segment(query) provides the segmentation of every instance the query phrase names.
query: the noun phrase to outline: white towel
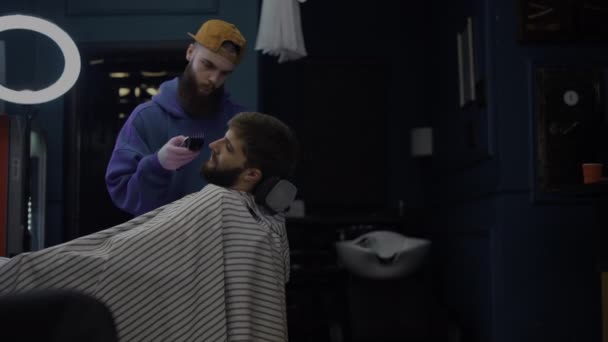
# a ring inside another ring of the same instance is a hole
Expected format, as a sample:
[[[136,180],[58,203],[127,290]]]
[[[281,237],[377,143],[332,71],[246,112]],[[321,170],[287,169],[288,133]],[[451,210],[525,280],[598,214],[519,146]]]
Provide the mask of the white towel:
[[[106,304],[113,313],[121,341],[287,341],[285,294],[285,284],[288,278],[289,256],[284,220],[280,215],[270,216],[257,205],[250,194],[208,185],[203,190],[117,226],[53,247],[16,256],[0,267],[0,294],[4,295],[34,289],[55,288],[80,290],[97,298]]]
[[[260,50],[264,53],[274,56],[278,56],[278,62],[282,63],[286,61],[298,59],[307,56],[301,27],[300,8],[300,2],[305,2],[305,0],[263,0],[261,12],[260,21],[255,49]]]

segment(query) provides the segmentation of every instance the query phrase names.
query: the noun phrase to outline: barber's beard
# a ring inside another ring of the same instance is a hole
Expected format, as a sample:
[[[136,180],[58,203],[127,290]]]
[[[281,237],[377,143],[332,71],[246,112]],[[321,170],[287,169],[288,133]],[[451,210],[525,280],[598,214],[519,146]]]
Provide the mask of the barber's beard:
[[[222,86],[214,90],[208,95],[200,93],[196,79],[190,63],[189,62],[183,74],[179,79],[178,86],[178,99],[180,104],[184,109],[186,113],[192,117],[197,119],[209,117],[215,115],[220,111],[221,103],[224,93],[224,87]]]
[[[221,170],[217,168],[217,165],[213,167],[209,167],[209,162],[205,162],[201,168],[200,175],[207,180],[208,183],[227,188],[231,187],[236,184],[239,176],[245,169],[242,167],[238,167],[227,169]]]

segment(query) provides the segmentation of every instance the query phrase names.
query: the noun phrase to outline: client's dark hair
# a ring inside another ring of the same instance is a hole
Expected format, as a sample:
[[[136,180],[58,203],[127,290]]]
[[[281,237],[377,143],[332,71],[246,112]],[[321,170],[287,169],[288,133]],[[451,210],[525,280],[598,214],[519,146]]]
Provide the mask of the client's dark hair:
[[[289,178],[294,171],[299,149],[299,145],[293,131],[284,123],[280,120],[269,115],[255,112],[243,112],[238,114],[230,120],[228,124],[235,132],[239,138],[243,140],[243,152],[247,159],[245,167],[252,167],[259,168],[262,172],[264,179],[271,177]]]

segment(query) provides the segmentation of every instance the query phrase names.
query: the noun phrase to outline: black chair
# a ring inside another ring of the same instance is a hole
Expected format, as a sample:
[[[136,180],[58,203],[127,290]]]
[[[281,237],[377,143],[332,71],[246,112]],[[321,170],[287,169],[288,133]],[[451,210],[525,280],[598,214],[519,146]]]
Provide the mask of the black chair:
[[[111,312],[102,302],[88,295],[74,291],[58,290],[37,290],[29,292],[0,296],[0,340],[17,342],[26,341],[71,342],[118,342],[117,332]]]

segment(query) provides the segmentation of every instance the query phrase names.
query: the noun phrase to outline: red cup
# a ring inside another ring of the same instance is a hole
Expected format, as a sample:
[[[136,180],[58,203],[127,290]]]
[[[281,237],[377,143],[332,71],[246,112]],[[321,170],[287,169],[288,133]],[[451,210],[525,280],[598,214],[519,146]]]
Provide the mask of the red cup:
[[[603,169],[603,164],[599,163],[582,163],[583,175],[583,180],[584,184],[590,184],[599,182],[605,179],[602,177]]]

